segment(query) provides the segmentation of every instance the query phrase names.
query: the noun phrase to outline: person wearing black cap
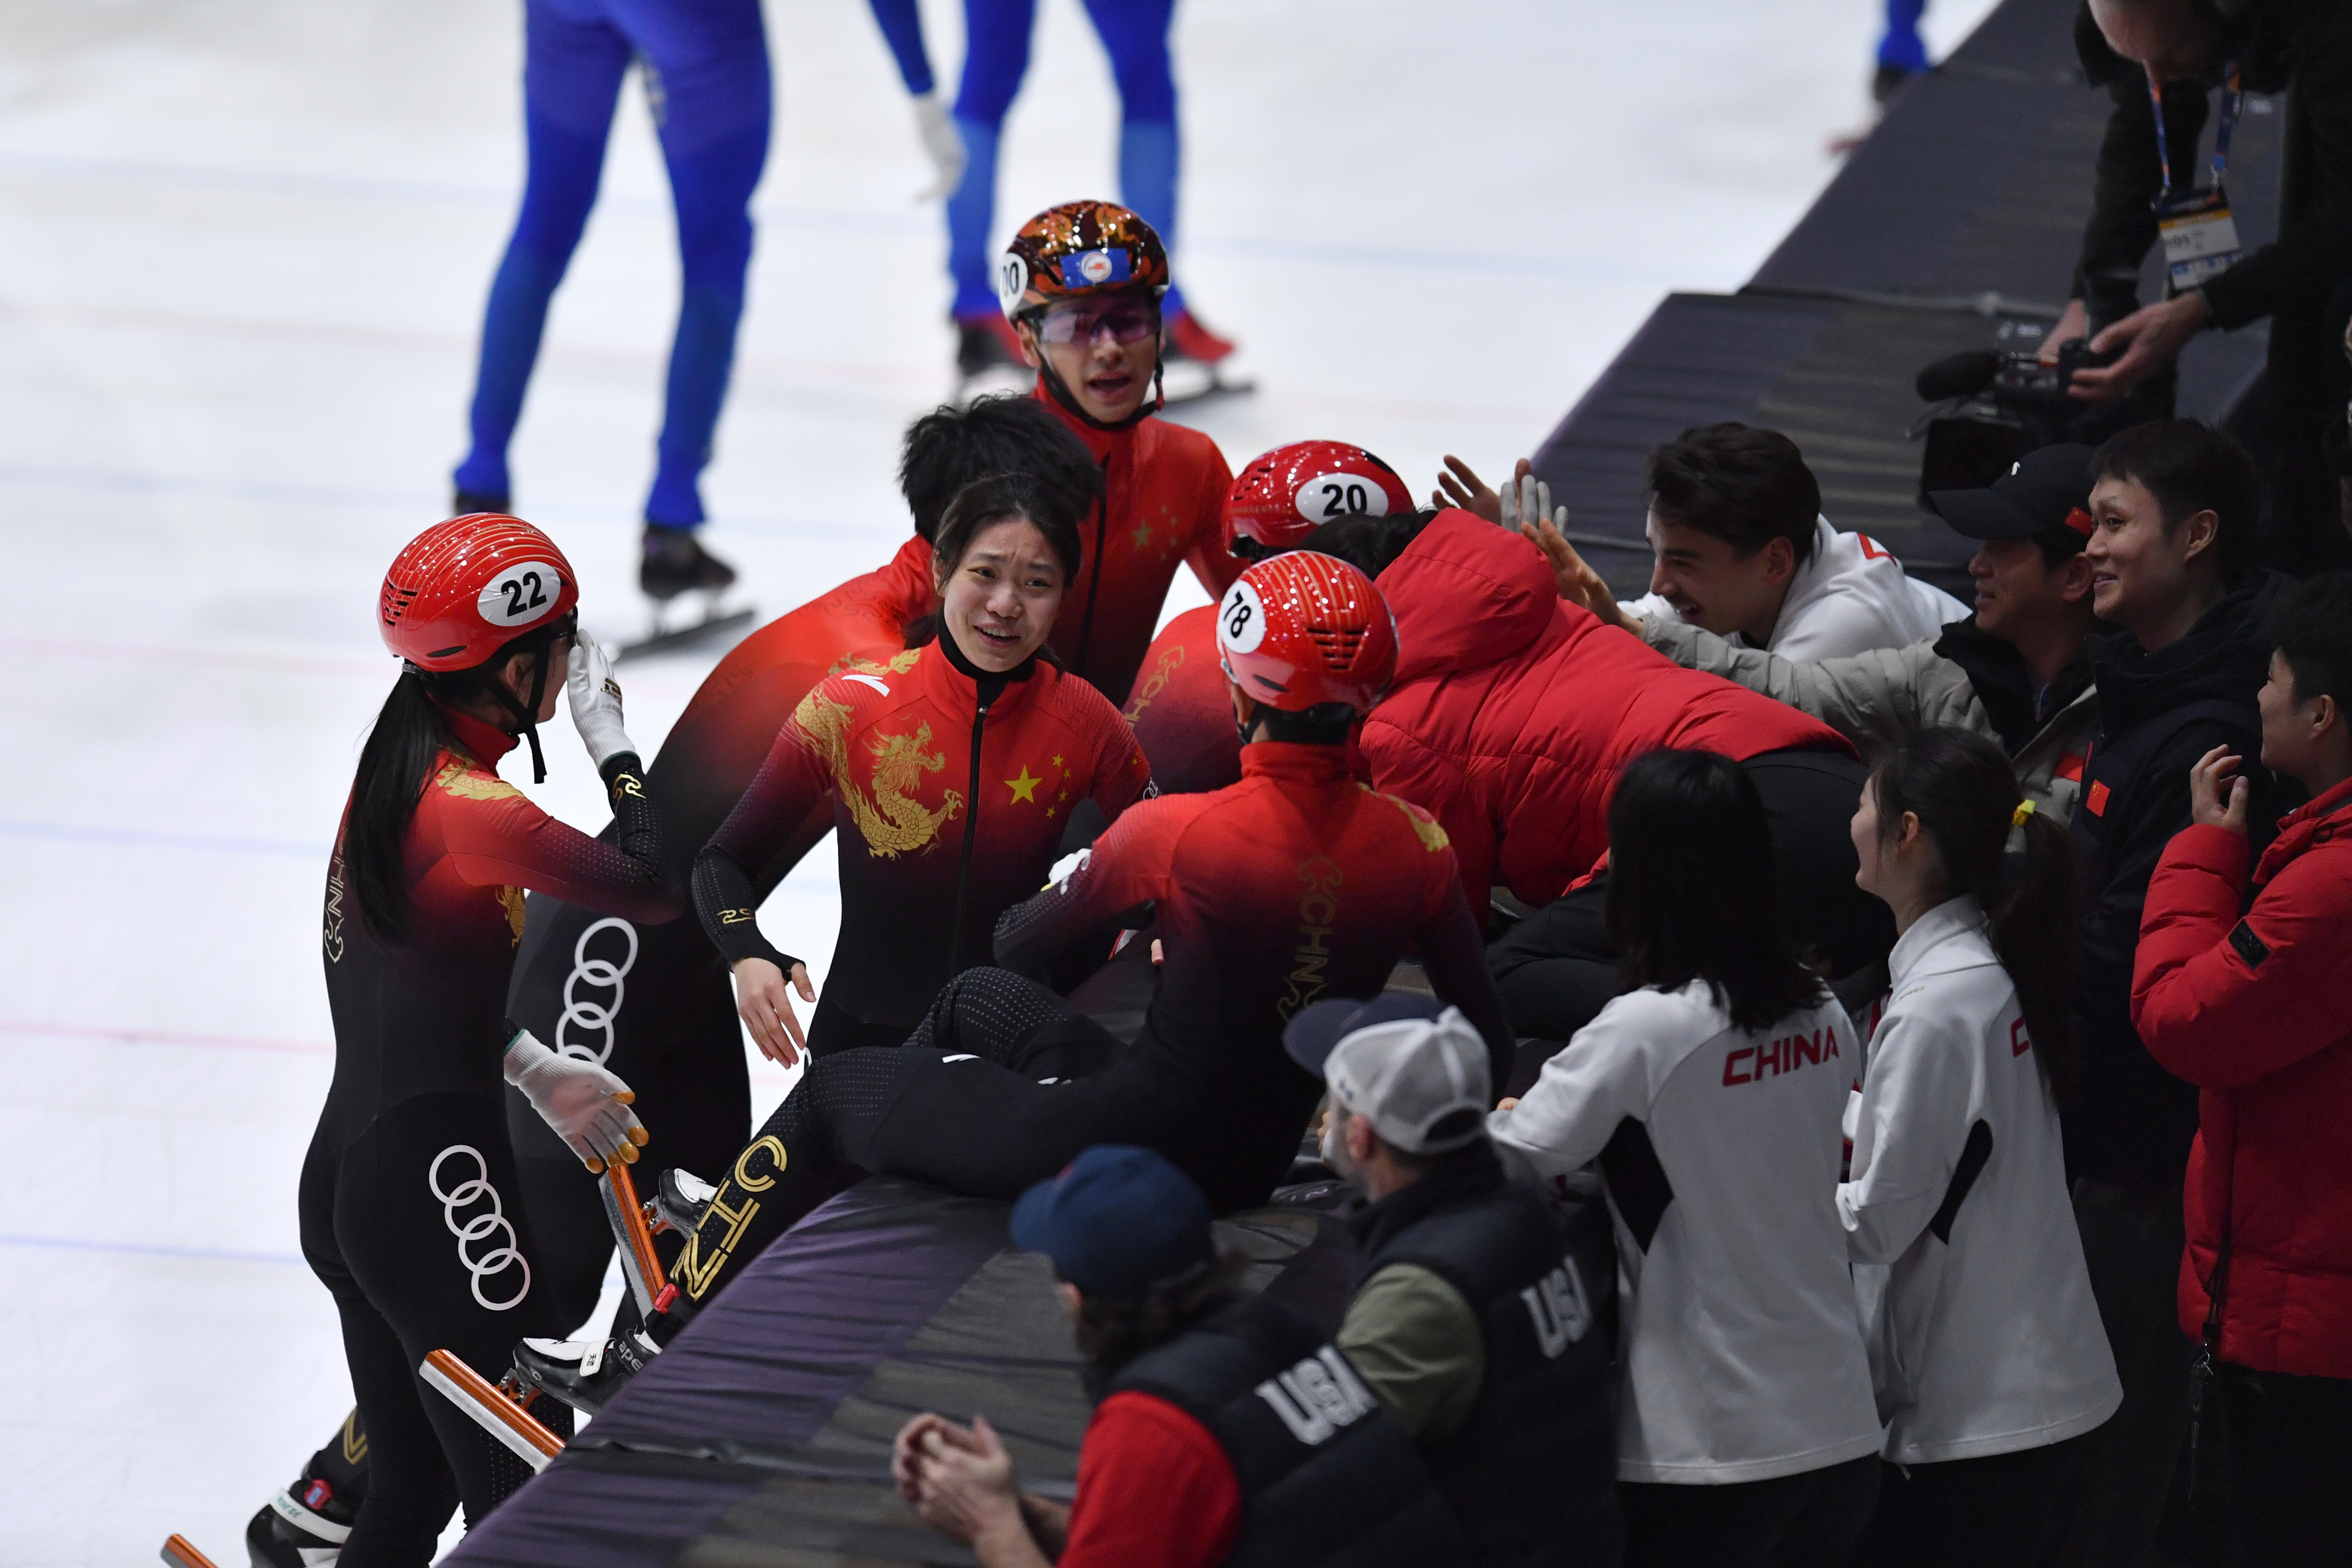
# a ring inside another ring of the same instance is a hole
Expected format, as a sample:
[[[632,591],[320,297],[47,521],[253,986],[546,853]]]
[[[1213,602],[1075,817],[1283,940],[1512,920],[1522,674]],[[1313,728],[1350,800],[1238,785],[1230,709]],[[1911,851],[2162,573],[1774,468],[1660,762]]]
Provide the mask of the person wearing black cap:
[[[1327,1084],[1328,1112],[1322,1139],[1326,1160],[1370,1202],[1348,1221],[1370,1264],[1335,1341],[1373,1395],[1419,1443],[1424,1461],[1470,1542],[1475,1564],[1608,1568],[1621,1561],[1623,1534],[1614,1489],[1613,1377],[1615,1259],[1606,1209],[1597,1201],[1575,1205],[1566,1225],[1537,1192],[1509,1183],[1485,1130],[1491,1085],[1484,1043],[1459,1012],[1433,998],[1394,992],[1365,1004],[1330,999],[1303,1008],[1285,1030],[1287,1054]]]
[[[1716,674],[1799,708],[1843,733],[1871,763],[1909,731],[1935,726],[1964,729],[1998,740],[2010,753],[2029,799],[2062,823],[2072,812],[2096,710],[2084,652],[2094,624],[2091,568],[2083,552],[2091,533],[2092,447],[2070,444],[2039,448],[1987,489],[1933,491],[1927,503],[1958,531],[1980,542],[1968,566],[1975,586],[1974,614],[1908,646],[1802,663],[1741,646],[1696,626],[1661,616],[1622,621],[1677,663]],[[1586,606],[1611,619],[1614,600]]]
[[[1340,1563],[1358,1568],[1463,1563],[1461,1534],[1408,1439],[1321,1332],[1285,1307],[1242,1292],[1240,1257],[1217,1255],[1203,1193],[1166,1158],[1141,1147],[1101,1144],[1083,1152],[1060,1176],[1034,1185],[1013,1208],[1013,1244],[1049,1257],[1097,1405],[1080,1447],[1076,1499],[1068,1510],[1019,1491],[1010,1453],[982,1415],[967,1427],[926,1412],[903,1426],[894,1447],[893,1479],[919,1519],[971,1550],[986,1568],[1274,1568]]]

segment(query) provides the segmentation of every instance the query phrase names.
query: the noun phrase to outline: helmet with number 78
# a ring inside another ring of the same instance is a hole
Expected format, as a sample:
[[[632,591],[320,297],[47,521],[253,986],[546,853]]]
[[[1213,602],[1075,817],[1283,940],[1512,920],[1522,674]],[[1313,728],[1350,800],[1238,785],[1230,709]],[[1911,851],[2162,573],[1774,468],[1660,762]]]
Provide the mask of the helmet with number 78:
[[[1225,593],[1218,606],[1216,634],[1223,668],[1235,685],[1255,700],[1283,711],[1302,713],[1338,704],[1360,715],[1368,712],[1391,683],[1396,668],[1398,643],[1393,615],[1370,578],[1350,563],[1317,552],[1296,550],[1250,566]]]
[[[1402,478],[1381,459],[1360,447],[1336,441],[1313,440],[1294,443],[1268,451],[1249,463],[1233,483],[1223,511],[1230,537],[1246,538],[1270,551],[1296,548],[1322,523],[1349,515],[1382,516],[1412,510],[1412,498]]]
[[[390,651],[418,671],[436,674],[472,668],[489,659],[501,647],[537,630],[562,630],[579,603],[576,578],[565,556],[541,531],[521,519],[500,513],[472,513],[446,520],[419,533],[398,555],[384,578],[380,595],[380,634]]]

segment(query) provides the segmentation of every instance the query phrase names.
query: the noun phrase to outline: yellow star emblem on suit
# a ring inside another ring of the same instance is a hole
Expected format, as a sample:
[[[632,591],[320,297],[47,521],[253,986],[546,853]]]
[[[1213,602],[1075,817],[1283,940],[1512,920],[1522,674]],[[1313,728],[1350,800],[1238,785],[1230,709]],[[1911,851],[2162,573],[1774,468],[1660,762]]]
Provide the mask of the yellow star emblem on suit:
[[[1044,780],[1032,776],[1024,764],[1018,778],[1003,781],[1012,790],[1011,803],[1030,802],[1034,803],[1034,789]]]
[[[1136,548],[1139,551],[1148,547],[1152,536],[1152,526],[1148,521],[1139,523],[1134,531],[1134,541]]]

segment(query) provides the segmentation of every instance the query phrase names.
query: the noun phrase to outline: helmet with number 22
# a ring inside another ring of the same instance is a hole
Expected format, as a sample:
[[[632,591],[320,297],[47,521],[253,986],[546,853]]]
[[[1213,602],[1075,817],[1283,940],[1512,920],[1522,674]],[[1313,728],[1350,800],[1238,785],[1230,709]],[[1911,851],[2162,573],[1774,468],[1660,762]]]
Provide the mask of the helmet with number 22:
[[[1223,668],[1238,688],[1256,701],[1290,713],[1342,704],[1359,715],[1368,712],[1393,679],[1399,649],[1393,615],[1370,578],[1351,564],[1314,552],[1297,551],[1257,563],[1234,582],[1218,605],[1216,634]]]
[[[1320,524],[1349,515],[1381,516],[1412,510],[1412,499],[1401,477],[1381,459],[1362,447],[1343,442],[1316,440],[1293,443],[1266,452],[1249,463],[1233,483],[1223,511],[1229,536],[1245,537],[1272,551],[1296,548]]]
[[[387,648],[418,670],[437,673],[470,668],[488,659],[503,646],[533,631],[553,626],[574,613],[579,597],[575,575],[565,556],[540,529],[518,518],[501,513],[473,513],[446,520],[423,531],[402,551],[387,573],[380,595],[380,631]]]

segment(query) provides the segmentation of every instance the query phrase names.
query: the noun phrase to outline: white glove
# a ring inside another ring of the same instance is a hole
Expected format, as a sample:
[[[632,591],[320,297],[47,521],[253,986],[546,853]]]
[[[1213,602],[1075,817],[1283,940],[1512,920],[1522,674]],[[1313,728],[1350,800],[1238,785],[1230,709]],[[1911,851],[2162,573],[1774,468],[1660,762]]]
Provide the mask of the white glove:
[[[1517,532],[1523,523],[1533,524],[1548,517],[1563,534],[1568,527],[1568,510],[1564,505],[1554,509],[1548,483],[1529,474],[1514,482],[1507,481],[1500,490],[1502,527]]]
[[[1086,847],[1065,856],[1056,861],[1049,870],[1046,887],[1057,890],[1087,865],[1091,858],[1091,847]]]
[[[917,96],[912,100],[921,142],[933,165],[936,176],[933,184],[917,195],[917,202],[927,202],[950,195],[958,188],[968,162],[969,153],[943,100],[935,91]]]
[[[614,755],[637,750],[624,729],[622,692],[612,676],[609,658],[595,640],[583,635],[576,637],[567,668],[566,685],[572,723],[599,769]]]
[[[519,1030],[503,1058],[505,1080],[521,1090],[535,1109],[592,1171],[601,1172],[609,1159],[633,1163],[648,1135],[630,1105],[635,1094],[622,1079],[593,1062],[556,1053],[526,1030]]]

